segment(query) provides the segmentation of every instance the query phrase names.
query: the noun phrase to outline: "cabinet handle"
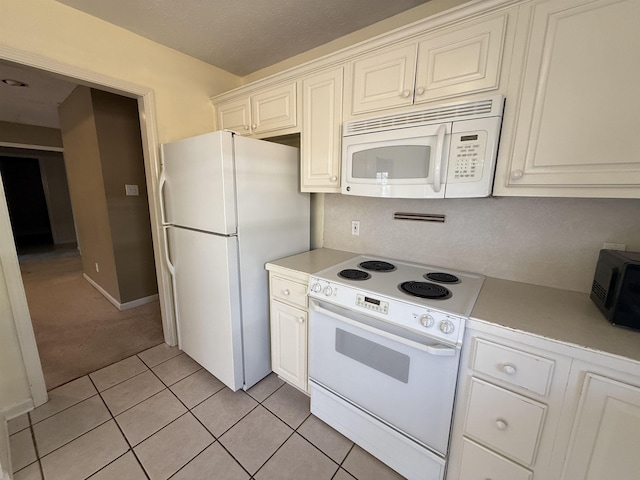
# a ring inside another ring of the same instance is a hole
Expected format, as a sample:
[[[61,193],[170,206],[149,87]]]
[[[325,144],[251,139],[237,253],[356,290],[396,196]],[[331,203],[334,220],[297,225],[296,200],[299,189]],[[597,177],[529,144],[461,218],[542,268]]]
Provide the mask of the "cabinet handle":
[[[411,91],[409,90],[405,90],[400,94],[403,98],[407,98],[410,97],[411,93]]]
[[[290,291],[287,289],[286,289],[282,291],[283,295],[287,296],[290,295]]]
[[[418,89],[417,87],[416,94],[419,95],[423,95],[425,92],[425,88],[423,87],[419,87]]]
[[[256,130],[258,126],[257,124],[253,124],[252,127],[253,130]]]
[[[496,422],[496,427],[501,431],[505,431],[508,427],[508,425],[506,421],[502,419],[497,419]]]
[[[523,176],[523,171],[521,170],[513,170],[511,174],[511,179],[516,180],[518,180],[522,178]]]
[[[244,125],[244,130],[249,130],[250,129],[249,125]]]
[[[502,372],[506,374],[511,376],[516,374],[517,373],[517,369],[514,365],[510,364],[504,364],[502,367]]]
[[[330,176],[330,181],[332,182],[336,182],[337,180],[337,176],[332,176],[331,178]]]
[[[298,323],[301,324],[303,324],[305,321],[304,317],[299,317],[298,319]]]

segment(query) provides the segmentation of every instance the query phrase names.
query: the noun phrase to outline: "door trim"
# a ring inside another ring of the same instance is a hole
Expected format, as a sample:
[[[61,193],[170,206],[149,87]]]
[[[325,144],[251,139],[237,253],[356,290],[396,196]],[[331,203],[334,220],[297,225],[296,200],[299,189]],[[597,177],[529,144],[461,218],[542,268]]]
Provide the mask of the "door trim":
[[[159,203],[158,180],[161,169],[154,94],[151,88],[58,61],[52,58],[0,44],[0,59],[9,61],[66,77],[75,82],[125,96],[137,99],[139,112],[144,161],[155,263],[159,290],[159,297],[165,343],[176,346],[177,341],[170,274],[163,263],[165,246],[162,240],[161,221]],[[0,190],[0,256],[17,334],[33,401],[36,407],[47,401],[46,388],[21,275],[4,195],[4,189]]]

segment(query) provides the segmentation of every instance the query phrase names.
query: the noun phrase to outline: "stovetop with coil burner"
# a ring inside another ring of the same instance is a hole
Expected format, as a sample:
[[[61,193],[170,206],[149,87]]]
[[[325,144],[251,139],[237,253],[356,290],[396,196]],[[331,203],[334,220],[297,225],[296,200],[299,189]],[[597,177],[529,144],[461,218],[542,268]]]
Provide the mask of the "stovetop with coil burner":
[[[411,262],[361,255],[311,275],[310,294],[321,298],[328,285],[332,292],[342,285],[366,294],[382,296],[389,300],[398,301],[467,318],[470,314],[484,280],[484,276],[466,272],[429,266]],[[341,303],[341,297],[334,295],[324,295],[337,303]],[[313,291],[315,280],[317,284],[316,290],[320,287],[320,291]],[[352,305],[341,305],[348,308]]]

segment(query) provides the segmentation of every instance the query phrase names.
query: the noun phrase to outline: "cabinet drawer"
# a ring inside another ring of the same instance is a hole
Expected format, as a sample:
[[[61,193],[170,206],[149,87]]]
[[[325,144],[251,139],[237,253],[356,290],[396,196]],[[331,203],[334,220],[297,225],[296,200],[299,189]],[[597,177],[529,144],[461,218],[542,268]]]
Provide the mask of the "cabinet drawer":
[[[475,339],[475,354],[473,360],[472,368],[476,371],[490,376],[516,386],[521,387],[541,395],[547,396],[553,372],[554,361],[535,355],[480,339]]]
[[[477,379],[471,378],[470,394],[465,427],[465,433],[484,444],[505,454],[516,460],[528,465],[533,464],[546,410],[546,406],[525,397]]]
[[[459,475],[459,480],[530,480],[534,477],[532,472],[481,446],[465,438],[463,440],[461,465]]]
[[[297,306],[307,309],[307,293],[306,295],[307,286],[293,281],[276,276],[271,276],[271,294],[273,298]]]

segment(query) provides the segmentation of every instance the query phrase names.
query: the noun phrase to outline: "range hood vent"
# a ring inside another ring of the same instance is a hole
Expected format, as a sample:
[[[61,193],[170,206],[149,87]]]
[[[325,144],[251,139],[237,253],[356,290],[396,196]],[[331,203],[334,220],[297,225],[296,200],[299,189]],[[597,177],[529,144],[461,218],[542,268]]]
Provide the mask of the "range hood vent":
[[[344,124],[344,136],[376,132],[425,125],[471,119],[479,117],[496,116],[501,116],[505,99],[501,94],[487,98],[473,101],[460,102],[435,106],[429,108],[401,113],[352,121]]]

